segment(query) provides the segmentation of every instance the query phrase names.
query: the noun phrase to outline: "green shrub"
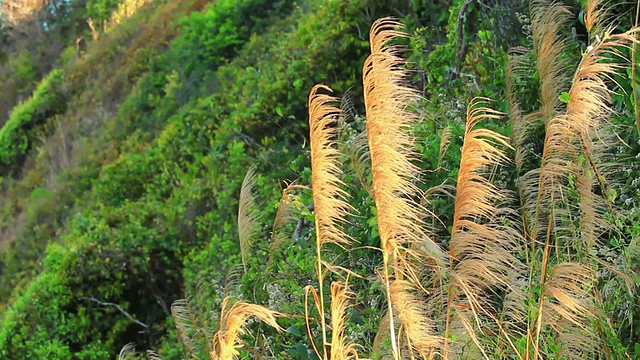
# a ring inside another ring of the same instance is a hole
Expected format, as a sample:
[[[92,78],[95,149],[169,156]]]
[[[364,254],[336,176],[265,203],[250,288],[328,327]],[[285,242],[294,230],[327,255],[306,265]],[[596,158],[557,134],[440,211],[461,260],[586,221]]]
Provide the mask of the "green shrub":
[[[123,0],[89,0],[86,5],[86,14],[87,18],[92,18],[96,26],[99,28],[103,21],[109,20],[112,13]]]
[[[38,131],[50,117],[62,113],[66,107],[65,95],[62,88],[63,74],[61,70],[55,70],[42,80],[30,99],[16,106],[13,110],[11,116],[7,122],[0,130],[0,174],[5,175],[18,166],[27,154],[38,135]]]

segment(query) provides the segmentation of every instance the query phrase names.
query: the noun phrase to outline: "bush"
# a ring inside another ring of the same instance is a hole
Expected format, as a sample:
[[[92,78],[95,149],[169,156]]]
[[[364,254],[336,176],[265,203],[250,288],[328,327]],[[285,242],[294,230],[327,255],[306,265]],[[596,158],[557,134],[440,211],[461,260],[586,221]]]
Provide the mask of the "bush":
[[[0,175],[8,175],[12,169],[17,168],[25,157],[37,137],[39,130],[49,118],[65,111],[66,107],[66,99],[62,89],[63,77],[62,71],[55,70],[42,80],[30,99],[18,105],[14,108],[10,118],[0,131]]]

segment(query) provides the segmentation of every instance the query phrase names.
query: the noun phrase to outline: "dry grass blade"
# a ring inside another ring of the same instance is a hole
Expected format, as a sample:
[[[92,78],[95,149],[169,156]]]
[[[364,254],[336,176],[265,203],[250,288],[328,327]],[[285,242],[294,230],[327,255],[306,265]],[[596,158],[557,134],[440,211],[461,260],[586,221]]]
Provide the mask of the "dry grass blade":
[[[611,91],[608,89],[606,81],[611,80],[613,76],[628,66],[625,61],[624,65],[620,60],[611,62],[611,59],[625,59],[620,49],[627,48],[633,43],[637,42],[637,33],[639,29],[635,28],[621,34],[605,33],[600,41],[593,45],[588,52],[583,55],[573,78],[573,84],[569,93],[570,100],[567,106],[566,116],[576,129],[583,132],[590,127],[610,114],[609,104]]]
[[[338,100],[330,95],[319,93],[319,90],[330,92],[328,87],[321,85],[316,85],[311,91],[309,98],[309,114],[311,159],[313,200],[315,216],[316,250],[319,300],[318,309],[321,322],[321,328],[323,340],[323,355],[326,359],[327,337],[323,291],[324,275],[322,256],[322,247],[326,244],[334,244],[344,248],[351,243],[351,239],[343,230],[341,225],[345,223],[348,215],[355,210],[346,200],[349,196],[341,187],[345,185],[339,176],[342,172],[339,159],[340,153],[336,147],[337,129],[335,125],[341,113],[340,109],[332,105]]]
[[[603,0],[588,0],[587,3],[584,14],[584,20],[585,26],[590,35],[594,32],[598,30],[598,26],[603,13],[604,13],[600,6]]]
[[[591,290],[595,283],[595,273],[586,266],[575,263],[560,263],[551,268],[542,292],[544,304],[542,308],[542,326],[551,326],[560,336],[559,340],[560,350],[563,358],[578,359],[590,358],[589,354],[593,355],[597,341],[594,341],[593,334],[590,330],[592,320],[596,313]]]
[[[358,359],[357,346],[353,343],[348,342],[345,336],[345,332],[347,317],[347,311],[350,306],[349,301],[356,295],[350,291],[346,283],[340,282],[335,282],[331,284],[331,323],[332,327],[331,344],[331,360],[341,360]]]
[[[454,316],[458,317],[472,339],[484,355],[484,350],[478,339],[477,332],[483,331],[482,318],[496,319],[497,310],[491,302],[487,301],[488,295],[500,289],[510,290],[508,273],[522,273],[523,269],[515,254],[520,242],[517,230],[499,224],[500,217],[506,217],[510,215],[505,209],[496,208],[496,204],[507,196],[484,177],[492,167],[501,165],[509,160],[503,152],[495,146],[508,147],[507,138],[489,130],[475,128],[478,122],[485,119],[497,119],[501,117],[500,113],[483,106],[484,99],[474,99],[469,106],[467,114],[467,121],[456,190],[452,231],[449,254],[450,258],[450,280],[447,297],[447,312],[445,334],[444,359],[449,355],[449,328]]]
[[[520,47],[509,49],[506,72],[507,100],[509,108],[509,117],[512,129],[511,140],[511,144],[515,150],[514,163],[519,174],[523,172],[523,166],[528,163],[534,162],[532,158],[533,152],[531,141],[533,131],[537,125],[542,123],[542,112],[535,112],[525,116],[517,97],[517,93],[516,84],[522,81],[533,81],[528,73],[533,65],[531,61],[528,57],[529,53],[527,49]]]
[[[372,53],[366,61],[364,68],[364,87],[367,122],[367,131],[372,167],[375,203],[379,210],[378,219],[382,250],[387,254],[400,254],[402,245],[412,242],[423,242],[427,237],[421,225],[420,217],[421,209],[408,196],[420,193],[413,181],[418,177],[420,170],[411,162],[416,156],[412,149],[414,141],[409,128],[416,120],[416,114],[408,110],[409,105],[416,103],[418,96],[414,90],[402,85],[405,73],[401,68],[403,60],[397,56],[398,49],[392,46],[383,47],[384,43],[403,33],[397,30],[403,28],[400,24],[387,19],[382,19],[375,22],[371,31],[371,45]]]
[[[491,166],[500,165],[509,161],[507,157],[501,150],[497,149],[494,145],[501,145],[505,147],[509,147],[507,138],[490,130],[474,128],[478,122],[485,119],[501,119],[501,113],[483,106],[484,99],[475,99],[470,103],[467,115],[467,120],[457,185],[453,229],[451,233],[455,234],[462,231],[466,227],[470,225],[468,220],[480,217],[487,219],[492,218],[495,211],[494,204],[501,196],[497,189],[483,177],[482,171]],[[457,254],[452,254],[455,259]]]
[[[147,350],[147,358],[150,360],[162,360],[162,357],[158,354],[155,352],[151,350]]]
[[[566,191],[567,180],[571,177],[575,179],[581,174],[585,175],[592,172],[602,194],[608,194],[609,190],[605,181],[607,172],[603,170],[603,147],[595,144],[604,138],[599,132],[611,111],[609,107],[610,95],[607,82],[624,67],[622,63],[610,60],[622,58],[620,49],[626,47],[637,41],[636,36],[637,28],[621,34],[607,34],[584,55],[575,73],[569,95],[566,114],[552,119],[548,124],[544,143],[542,163],[538,186],[538,196],[536,214],[538,235],[544,237],[542,233],[546,227],[541,220],[548,218],[548,211],[556,201],[560,201]],[[582,214],[587,219],[601,211],[590,205],[596,198],[592,192],[592,186],[580,189],[582,197],[586,202],[582,204]],[[586,157],[586,166],[580,165],[582,156]],[[599,198],[609,207],[608,200],[605,196]],[[588,184],[588,179],[582,178],[582,184]],[[553,217],[553,222],[559,221]]]
[[[147,359],[152,360],[162,360],[162,356],[154,351],[148,350],[147,351]]]
[[[229,269],[225,277],[225,281],[224,285],[223,294],[224,297],[231,296],[238,293],[238,290],[240,286],[240,282],[243,276],[244,272],[243,266],[239,264],[233,264]]]
[[[638,43],[634,42],[631,51],[632,51],[631,66],[631,81],[634,103],[634,112],[638,134],[640,135],[640,105],[638,96],[637,83],[637,65],[638,67],[637,58],[637,44]],[[640,18],[640,0],[636,3],[635,26],[637,28],[639,24],[638,22]]]
[[[399,278],[405,275],[409,276],[416,285],[420,284],[416,270],[409,259],[419,257],[418,251],[411,250],[419,245],[427,249],[426,253],[439,263],[443,255],[440,247],[428,238],[423,227],[423,209],[410,198],[420,192],[414,182],[419,176],[420,170],[411,162],[416,156],[412,149],[414,139],[410,132],[410,127],[417,119],[417,115],[408,108],[417,103],[418,95],[416,91],[402,84],[407,74],[402,67],[403,61],[399,56],[400,48],[387,44],[394,38],[407,36],[402,32],[403,26],[391,18],[384,18],[376,21],[372,26],[370,33],[371,54],[364,63],[363,74],[364,96],[367,122],[366,126],[372,167],[373,183],[373,195],[376,207],[379,233],[383,255],[383,280],[387,295],[392,349],[394,358],[399,359],[399,351],[396,338],[390,285],[392,276]]]
[[[510,48],[507,54],[508,58],[505,73],[507,102],[509,107],[509,116],[512,126],[512,133],[517,133],[516,129],[517,125],[522,119],[522,110],[520,104],[517,99],[515,85],[518,80],[523,77],[523,73],[525,69],[525,56],[529,49],[522,47],[518,47],[516,48]]]
[[[297,197],[293,193],[294,189],[305,188],[307,187],[296,185],[293,181],[285,188],[279,201],[272,229],[271,236],[270,254],[268,263],[271,264],[274,256],[282,245],[293,237],[293,233],[291,231],[287,231],[286,226],[288,224],[292,221],[292,214]]]
[[[537,60],[536,63],[538,75],[540,79],[540,97],[541,107],[540,112],[545,123],[555,116],[561,109],[562,103],[559,98],[561,92],[565,91],[570,77],[567,72],[570,67],[568,61],[572,60],[566,56],[567,39],[560,32],[563,26],[570,23],[571,12],[567,6],[556,2],[535,0],[531,2],[532,25],[532,33]]]
[[[229,307],[230,298],[228,297],[223,300],[220,318],[219,329],[214,336],[213,343],[213,349],[210,353],[211,360],[231,360],[237,357],[238,352],[237,349],[240,336],[244,330],[244,326],[249,318],[254,317],[258,319],[279,331],[283,330],[276,321],[276,317],[281,315],[276,312],[259,305],[247,303],[243,301],[238,301]]]
[[[312,89],[309,99],[309,113],[311,153],[312,185],[317,241],[320,245],[327,244],[334,244],[344,247],[350,243],[350,239],[340,227],[340,223],[345,223],[348,216],[355,209],[346,201],[348,194],[341,188],[345,185],[339,177],[341,173],[340,152],[336,149],[335,138],[337,134],[336,121],[342,110],[330,104],[337,102],[337,98],[317,92],[320,90],[331,91],[327,86],[317,85]]]
[[[451,144],[452,131],[450,126],[447,126],[442,129],[439,147],[438,164],[438,169],[442,168],[445,154]]]
[[[614,146],[617,140],[605,132],[607,119],[612,111],[609,106],[612,94],[606,83],[627,66],[621,50],[637,42],[637,27],[627,32],[620,34],[605,33],[601,41],[593,46],[583,57],[575,74],[573,85],[569,93],[570,97],[565,118],[570,127],[565,140],[565,146],[570,147],[572,152],[580,154],[586,158],[584,165],[579,157],[572,155],[571,160],[576,165],[575,176],[579,193],[580,229],[582,251],[587,254],[596,243],[599,234],[612,228],[612,224],[603,215],[614,210],[608,197],[611,185],[606,180],[613,177],[615,166],[608,157],[610,147]]]
[[[506,72],[507,98],[509,109],[509,117],[512,129],[511,138],[511,144],[515,150],[514,161],[516,172],[519,177],[517,183],[518,198],[520,202],[520,211],[521,223],[523,228],[521,232],[527,240],[525,244],[525,254],[528,262],[529,251],[527,243],[532,239],[532,229],[537,197],[538,173],[535,166],[538,162],[535,151],[535,128],[544,123],[542,110],[525,115],[517,98],[517,91],[516,86],[520,81],[533,82],[529,71],[534,65],[529,57],[529,49],[519,47],[509,50]],[[536,37],[544,37],[544,32],[540,29],[541,25],[536,25]],[[541,16],[540,9],[537,16]],[[550,91],[548,85],[545,90]],[[555,107],[552,102],[551,109]]]
[[[576,185],[579,196],[580,223],[579,227],[581,244],[584,248],[582,250],[584,254],[591,254],[593,249],[596,245],[601,234],[608,230],[615,230],[615,225],[611,222],[607,220],[606,215],[609,211],[608,205],[608,200],[593,191],[599,186],[597,179],[596,180],[587,168],[576,176]]]
[[[121,350],[118,357],[118,360],[127,360],[131,358],[136,355],[135,349],[136,345],[135,343],[127,343]]]
[[[380,355],[382,355],[382,351],[384,345],[390,334],[390,329],[389,327],[392,322],[388,319],[390,315],[389,312],[385,312],[383,316],[380,319],[377,331],[372,346],[373,353]],[[381,356],[382,359],[385,356]]]
[[[250,251],[251,241],[260,231],[260,224],[256,209],[257,208],[255,196],[253,193],[255,186],[255,167],[251,167],[246,174],[241,187],[240,193],[238,213],[238,227],[240,247],[241,256],[244,270],[246,273],[247,267],[247,258]]]
[[[357,134],[355,138],[351,141],[350,154],[351,164],[363,188],[371,195],[373,194],[373,187],[370,176],[371,170],[371,160],[368,145],[367,133],[365,131]]]
[[[193,357],[196,350],[193,337],[195,331],[193,321],[193,315],[189,308],[189,299],[179,299],[174,302],[171,307],[171,311],[173,319],[174,320],[178,335],[180,341],[186,349],[188,356]]]
[[[392,293],[391,297],[395,300],[394,306],[398,311],[398,316],[402,324],[402,327],[411,341],[411,345],[420,355],[423,359],[434,359],[437,349],[443,344],[443,338],[433,335],[435,331],[432,321],[429,316],[429,310],[424,299],[417,295],[420,291],[408,281],[396,280],[391,284],[390,289]]]

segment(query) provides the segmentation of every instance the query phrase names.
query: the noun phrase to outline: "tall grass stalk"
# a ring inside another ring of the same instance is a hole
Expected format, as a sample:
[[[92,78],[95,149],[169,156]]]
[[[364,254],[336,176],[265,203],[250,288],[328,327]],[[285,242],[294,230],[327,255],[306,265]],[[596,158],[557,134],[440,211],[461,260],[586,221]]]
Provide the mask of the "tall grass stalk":
[[[337,99],[321,92],[332,92],[327,86],[317,85],[310,91],[309,100],[310,148],[311,152],[312,182],[313,199],[315,216],[316,248],[316,271],[318,279],[317,304],[322,334],[322,348],[321,355],[323,359],[327,359],[327,348],[330,344],[327,339],[327,329],[325,313],[324,288],[325,268],[332,269],[330,265],[322,261],[322,247],[326,244],[334,244],[341,247],[345,247],[351,243],[351,238],[342,230],[341,225],[345,223],[348,215],[355,209],[346,201],[348,195],[341,187],[345,185],[339,177],[342,171],[339,160],[340,152],[337,150],[335,140],[337,133],[336,122],[342,110],[332,105]],[[308,286],[306,292],[314,291]]]
[[[410,259],[422,257],[420,253],[415,250],[418,246],[428,248],[427,256],[435,259],[434,263],[442,264],[443,252],[427,235],[423,227],[423,209],[411,198],[420,192],[414,181],[419,177],[420,169],[411,161],[417,158],[412,148],[414,139],[410,132],[410,127],[417,119],[416,113],[411,111],[409,107],[417,105],[418,93],[404,84],[406,74],[398,46],[390,44],[395,38],[408,36],[402,31],[402,25],[390,18],[376,20],[371,28],[370,35],[371,54],[365,62],[363,72],[364,95],[366,115],[366,126],[373,176],[373,197],[376,205],[379,231],[383,259],[381,276],[387,295],[389,328],[394,359],[400,359],[400,350],[396,331],[394,306],[397,300],[393,295],[397,293],[391,290],[392,281],[408,277],[417,287],[421,287],[417,271]],[[396,310],[402,308],[396,305]]]

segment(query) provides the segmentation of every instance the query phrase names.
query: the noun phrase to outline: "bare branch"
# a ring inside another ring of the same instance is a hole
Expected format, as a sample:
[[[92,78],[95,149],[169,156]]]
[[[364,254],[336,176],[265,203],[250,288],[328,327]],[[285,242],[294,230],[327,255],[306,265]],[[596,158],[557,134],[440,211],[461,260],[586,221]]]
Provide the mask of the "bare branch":
[[[109,302],[103,302],[99,300],[92,296],[90,297],[79,297],[79,299],[86,300],[96,303],[102,306],[109,307],[113,307],[117,309],[117,310],[128,318],[135,323],[145,328],[145,329],[149,329],[149,326],[147,324],[143,323],[135,318],[129,313],[125,310],[119,305],[115,303]]]

